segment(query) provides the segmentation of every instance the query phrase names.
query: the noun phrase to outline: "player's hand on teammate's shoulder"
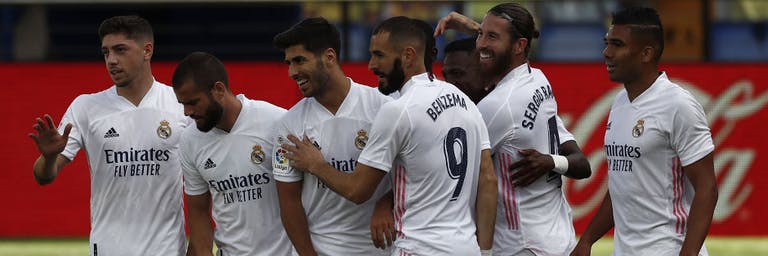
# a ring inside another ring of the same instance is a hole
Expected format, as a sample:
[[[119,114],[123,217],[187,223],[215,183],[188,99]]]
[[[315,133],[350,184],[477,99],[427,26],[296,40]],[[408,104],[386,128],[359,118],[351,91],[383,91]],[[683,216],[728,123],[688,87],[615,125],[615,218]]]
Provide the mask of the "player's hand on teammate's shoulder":
[[[551,156],[539,152],[533,149],[526,149],[517,151],[524,158],[512,164],[509,169],[513,171],[512,178],[515,186],[526,186],[531,184],[540,177],[549,173],[554,167],[554,162]]]
[[[63,151],[66,145],[72,126],[71,124],[67,124],[63,134],[60,135],[51,117],[47,114],[45,114],[42,120],[40,117],[36,118],[36,123],[32,126],[36,133],[29,133],[28,135],[34,142],[42,156],[47,159],[55,158]]]
[[[451,29],[457,30],[463,33],[471,35],[476,35],[480,28],[480,24],[466,16],[463,15],[456,12],[452,12],[439,20],[434,32],[435,37],[440,35]]]
[[[298,170],[306,172],[311,172],[319,165],[326,164],[321,152],[305,134],[301,140],[293,134],[287,136],[288,139],[293,145],[285,143],[281,145],[283,149],[287,150],[288,154],[285,155],[290,161],[290,166]]]

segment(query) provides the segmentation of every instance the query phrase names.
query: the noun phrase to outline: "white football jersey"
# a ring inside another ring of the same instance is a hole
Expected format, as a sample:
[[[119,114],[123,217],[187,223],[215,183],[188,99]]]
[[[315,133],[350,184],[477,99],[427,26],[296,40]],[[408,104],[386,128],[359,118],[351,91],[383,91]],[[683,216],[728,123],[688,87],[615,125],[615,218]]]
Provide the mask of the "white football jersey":
[[[570,208],[561,188],[562,182],[561,175],[553,171],[541,177],[528,186],[520,187],[514,186],[511,176],[516,170],[509,170],[509,165],[522,159],[517,150],[534,149],[543,154],[558,154],[560,144],[574,138],[563,126],[557,114],[557,104],[551,86],[542,71],[524,64],[514,69],[499,82],[495,89],[479,102],[478,106],[488,127],[491,146],[493,150],[494,169],[498,178],[498,190],[497,213],[494,240],[494,254],[503,255],[515,255],[523,250],[527,249],[539,255],[568,255],[576,243]]]
[[[191,127],[184,134],[181,145],[181,161],[185,179],[185,192],[189,195],[200,195],[210,191],[213,205],[212,215],[216,225],[214,236],[220,255],[290,255],[292,248],[280,219],[279,203],[273,175],[271,169],[272,159],[267,155],[274,149],[272,137],[274,126],[284,114],[286,110],[263,101],[248,100],[244,95],[238,95],[237,99],[242,103],[242,108],[232,129],[228,132],[215,128],[208,132],[203,132]]]
[[[292,107],[277,126],[276,143],[273,162],[275,179],[282,182],[296,182],[303,181],[302,194],[302,203],[305,209],[313,246],[320,255],[388,255],[390,252],[375,248],[370,238],[370,225],[372,213],[376,202],[383,194],[391,189],[390,182],[382,182],[373,197],[359,206],[341,196],[324,185],[316,176],[292,169],[285,155],[286,151],[278,146],[283,143],[290,143],[287,139],[287,135],[292,134],[298,137],[306,135],[319,147],[326,160],[337,169],[346,172],[352,172],[362,149],[366,146],[374,117],[382,105],[391,100],[373,88],[356,83],[350,80],[351,84],[349,92],[335,115],[331,113],[313,98],[305,98]]]
[[[72,127],[66,147],[61,154],[71,160],[81,148],[85,149],[90,169],[91,187],[90,205],[91,210],[90,255],[184,255],[185,243],[182,188],[182,173],[178,157],[179,143],[182,132],[192,121],[183,115],[183,106],[178,103],[172,88],[156,81],[137,106],[118,94],[115,86],[98,93],[81,95],[73,101],[63,116],[59,129],[61,133],[68,122]]]
[[[616,97],[609,116],[604,143],[608,166],[609,190],[612,202],[615,227],[614,240],[614,255],[678,255],[685,237],[688,214],[695,191],[681,168],[701,159],[714,150],[710,132],[703,109],[688,91],[669,81],[666,74],[661,74],[653,84],[633,101],[629,101],[626,90],[621,91]],[[699,255],[707,255],[707,249],[703,247]]]
[[[375,120],[368,145],[359,156],[360,163],[385,171],[391,171],[393,179],[395,225],[398,235],[395,245],[396,251],[409,255],[479,255],[480,251],[476,238],[476,225],[473,218],[477,192],[481,150],[490,148],[487,129],[475,104],[463,93],[451,84],[437,80],[431,81],[425,73],[413,77],[402,86],[400,98],[383,106]]]

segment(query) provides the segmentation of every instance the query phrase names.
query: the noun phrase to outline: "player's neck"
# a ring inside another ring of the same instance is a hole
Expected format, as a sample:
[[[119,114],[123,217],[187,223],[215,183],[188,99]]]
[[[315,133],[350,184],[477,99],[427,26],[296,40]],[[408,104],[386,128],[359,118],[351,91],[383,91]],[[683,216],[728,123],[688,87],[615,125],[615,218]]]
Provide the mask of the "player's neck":
[[[338,110],[348,94],[350,90],[351,84],[350,80],[340,70],[334,72],[330,72],[330,78],[328,82],[326,90],[321,94],[314,98],[322,105],[331,113],[335,115]]]
[[[633,81],[625,83],[624,84],[630,102],[634,101],[634,99],[641,95],[644,92],[657,80],[661,73],[655,70],[651,72],[645,72],[637,79]]]
[[[120,87],[117,87],[117,94],[127,99],[136,106],[138,106],[146,94],[151,88],[154,82],[154,79],[150,71],[148,74],[141,76],[128,85]]]
[[[222,107],[224,111],[223,115],[219,123],[216,127],[220,129],[229,133],[232,129],[237,120],[242,109],[242,104],[234,95],[230,94],[224,97],[224,102],[221,103]]]

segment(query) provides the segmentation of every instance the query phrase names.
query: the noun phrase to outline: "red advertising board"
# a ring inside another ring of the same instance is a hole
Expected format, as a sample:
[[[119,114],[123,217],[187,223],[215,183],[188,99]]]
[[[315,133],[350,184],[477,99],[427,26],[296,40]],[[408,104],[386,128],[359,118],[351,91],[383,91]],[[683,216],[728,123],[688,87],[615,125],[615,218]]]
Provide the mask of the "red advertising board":
[[[84,154],[79,153],[74,162],[65,168],[53,184],[41,187],[34,182],[30,167],[39,154],[27,134],[31,132],[34,118],[49,113],[58,121],[71,101],[79,94],[97,92],[109,86],[110,82],[102,63],[41,63],[37,64],[0,64],[0,82],[5,90],[0,96],[6,107],[0,108],[0,114],[4,120],[0,157],[3,167],[0,173],[0,193],[6,199],[0,212],[0,237],[86,236],[89,231],[89,198],[90,188],[89,173]],[[757,161],[768,156],[768,134],[759,132],[768,122],[768,64],[686,64],[663,66],[670,78],[687,88],[704,106],[716,145],[715,164],[719,187],[719,199],[710,233],[717,235],[768,235],[768,222],[760,221],[759,215],[768,211],[768,206],[759,199],[768,197],[768,176],[759,172],[768,168],[768,163]],[[593,176],[578,182],[566,181],[564,188],[572,205],[577,232],[583,230],[607,190],[605,158],[602,147],[606,118],[613,99],[622,86],[608,81],[604,66],[600,64],[553,64],[533,63],[547,74],[555,92],[561,116],[569,129],[574,134],[593,167]],[[233,91],[246,94],[252,98],[269,101],[285,108],[292,106],[301,96],[294,83],[288,78],[286,65],[277,63],[226,63]],[[365,64],[345,64],[343,68],[348,75],[359,82],[375,85],[376,78],[367,69]],[[154,63],[153,68],[156,79],[163,82],[169,82],[174,67],[173,63]]]

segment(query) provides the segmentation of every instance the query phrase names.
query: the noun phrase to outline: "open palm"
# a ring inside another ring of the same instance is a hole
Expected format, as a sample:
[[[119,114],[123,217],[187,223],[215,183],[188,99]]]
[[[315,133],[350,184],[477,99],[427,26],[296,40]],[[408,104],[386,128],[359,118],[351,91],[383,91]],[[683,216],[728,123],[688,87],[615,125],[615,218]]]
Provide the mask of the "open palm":
[[[38,133],[30,133],[29,136],[35,143],[42,156],[49,159],[58,155],[63,151],[67,143],[68,137],[72,127],[72,124],[67,124],[63,134],[59,134],[52,119],[47,113],[44,117],[45,121],[40,118],[36,118],[36,123],[32,126]]]

